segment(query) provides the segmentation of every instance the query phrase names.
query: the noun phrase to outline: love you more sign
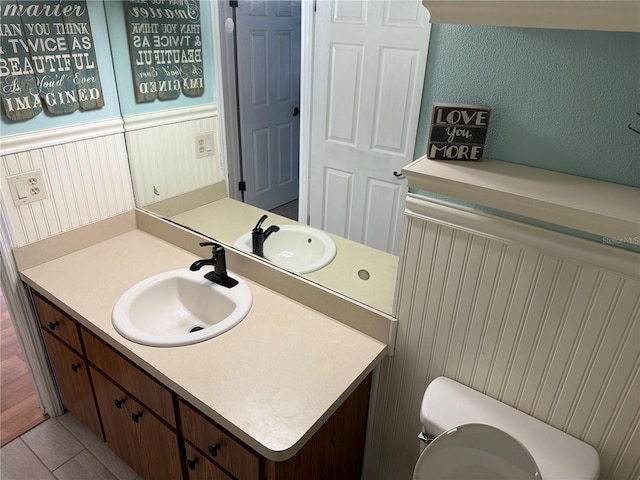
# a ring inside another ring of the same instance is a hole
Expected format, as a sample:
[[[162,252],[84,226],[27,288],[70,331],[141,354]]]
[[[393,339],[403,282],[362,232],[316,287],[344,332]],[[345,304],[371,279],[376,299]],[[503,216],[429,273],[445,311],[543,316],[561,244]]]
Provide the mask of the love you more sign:
[[[471,160],[476,161],[482,158],[488,127],[491,108],[486,106],[436,103],[434,105],[427,155],[429,159],[438,160]]]

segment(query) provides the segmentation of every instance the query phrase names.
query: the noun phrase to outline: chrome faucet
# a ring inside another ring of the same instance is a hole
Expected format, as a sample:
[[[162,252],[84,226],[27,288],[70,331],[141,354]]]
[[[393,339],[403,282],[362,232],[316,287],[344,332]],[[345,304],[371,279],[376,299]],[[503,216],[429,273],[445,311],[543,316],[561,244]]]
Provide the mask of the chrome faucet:
[[[264,242],[271,234],[280,230],[279,226],[273,225],[264,230],[262,229],[261,225],[268,217],[267,215],[263,215],[259,220],[255,227],[252,231],[252,250],[253,254],[263,257],[264,256],[263,249]]]
[[[205,278],[215,283],[225,287],[230,288],[238,284],[238,281],[228,276],[226,268],[226,255],[224,247],[219,244],[211,242],[201,242],[200,247],[212,246],[212,258],[199,260],[195,261],[190,267],[190,271],[195,271],[200,270],[203,266],[208,265],[214,266],[214,270],[204,275]]]

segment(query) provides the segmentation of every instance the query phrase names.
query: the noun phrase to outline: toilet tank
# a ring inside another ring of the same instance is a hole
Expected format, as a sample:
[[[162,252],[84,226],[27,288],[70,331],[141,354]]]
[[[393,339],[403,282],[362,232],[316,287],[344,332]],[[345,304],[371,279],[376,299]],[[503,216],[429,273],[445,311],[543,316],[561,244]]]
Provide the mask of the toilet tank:
[[[428,385],[423,398],[420,415],[425,433],[436,436],[457,426],[470,423],[484,423],[500,429],[520,442],[528,451],[537,464],[542,480],[597,480],[599,472],[599,457],[597,451],[591,446],[537,419],[481,393],[445,377],[438,377]]]

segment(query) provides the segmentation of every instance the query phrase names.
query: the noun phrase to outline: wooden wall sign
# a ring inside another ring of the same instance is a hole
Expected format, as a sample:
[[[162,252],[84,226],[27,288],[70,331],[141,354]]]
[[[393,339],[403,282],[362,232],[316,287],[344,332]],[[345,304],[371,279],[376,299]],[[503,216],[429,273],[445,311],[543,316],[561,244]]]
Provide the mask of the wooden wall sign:
[[[56,0],[18,0],[0,3],[0,91],[2,110],[7,119],[14,121],[27,120],[39,114],[44,107],[51,114],[66,114],[80,109],[87,110],[104,107],[104,101],[87,7],[85,0],[67,0],[63,2]]]
[[[199,0],[125,0],[128,38],[136,102],[149,102],[157,98],[162,100],[175,99],[182,93],[189,97],[201,96],[204,91],[200,13]]]
[[[427,157],[434,160],[480,160],[483,153],[488,127],[491,108],[486,106],[455,104],[434,103],[430,135],[428,145]]]

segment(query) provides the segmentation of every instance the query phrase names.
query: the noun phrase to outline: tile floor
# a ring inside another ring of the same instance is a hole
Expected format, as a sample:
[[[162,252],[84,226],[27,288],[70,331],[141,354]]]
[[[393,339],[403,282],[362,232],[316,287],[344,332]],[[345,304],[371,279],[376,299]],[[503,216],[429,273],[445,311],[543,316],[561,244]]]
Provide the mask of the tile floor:
[[[6,445],[0,449],[0,477],[4,480],[142,480],[136,473],[110,450],[106,445],[69,413],[68,413],[62,416],[49,419]]]

